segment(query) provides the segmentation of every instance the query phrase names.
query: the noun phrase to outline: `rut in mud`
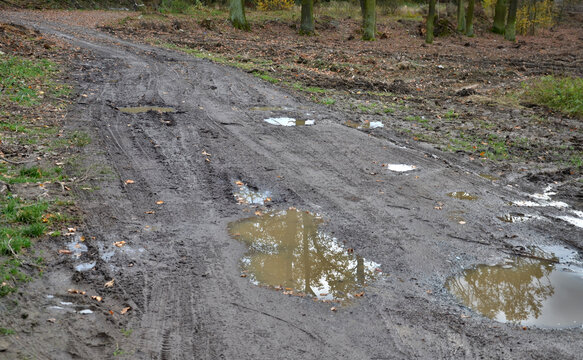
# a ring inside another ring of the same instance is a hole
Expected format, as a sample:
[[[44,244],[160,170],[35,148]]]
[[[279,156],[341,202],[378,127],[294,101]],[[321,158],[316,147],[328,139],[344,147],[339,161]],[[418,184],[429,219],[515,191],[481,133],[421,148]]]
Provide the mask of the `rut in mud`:
[[[464,307],[444,287],[448,278],[473,265],[501,260],[514,245],[568,244],[579,251],[583,246],[583,230],[560,217],[576,216],[571,199],[566,207],[546,206],[551,201],[533,198],[512,186],[504,186],[480,176],[480,172],[458,166],[436,151],[413,147],[343,125],[348,119],[326,107],[309,103],[245,73],[181,54],[116,39],[96,31],[27,18],[26,13],[10,13],[9,19],[68,40],[92,55],[70,75],[79,85],[79,98],[68,119],[71,126],[90,130],[95,140],[85,155],[87,163],[104,163],[111,167],[116,180],[96,183],[94,191],[80,193],[86,217],[87,233],[95,238],[86,243],[96,267],[71,276],[73,261],[58,263],[52,271],[61,277],[36,288],[62,298],[71,286],[97,290],[106,297],[105,302],[92,304],[89,314],[37,311],[35,332],[24,333],[8,351],[22,355],[59,358],[106,358],[121,350],[129,358],[180,359],[273,359],[277,358],[336,359],[437,358],[577,358],[582,351],[581,328],[551,331],[495,322]],[[248,248],[229,236],[228,224],[250,216],[249,212],[281,211],[292,206],[320,214],[326,222],[319,230],[342,241],[342,246],[381,265],[382,273],[364,289],[364,294],[347,306],[312,300],[253,285],[241,275],[240,261]],[[258,204],[240,203],[233,195],[233,179],[238,179],[254,189],[269,189],[271,201]],[[273,126],[263,120],[284,115],[288,118],[315,120],[312,126]],[[537,220],[509,223],[497,217],[516,212],[519,201],[536,204],[520,209]],[[123,113],[117,109],[152,106],[177,109],[173,112],[148,111],[136,114]],[[407,171],[391,170],[386,164],[408,164]],[[36,306],[42,303],[34,297],[24,301],[23,306]],[[476,197],[469,201],[447,195],[462,193]],[[130,336],[121,336],[118,329],[132,329]],[[121,248],[111,244],[124,240]],[[463,214],[463,221],[451,216]]]

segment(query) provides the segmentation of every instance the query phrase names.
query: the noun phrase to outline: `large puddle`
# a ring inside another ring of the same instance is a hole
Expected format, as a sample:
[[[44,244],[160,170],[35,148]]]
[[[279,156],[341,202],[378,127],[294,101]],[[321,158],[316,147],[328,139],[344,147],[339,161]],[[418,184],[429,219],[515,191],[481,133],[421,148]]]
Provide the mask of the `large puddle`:
[[[333,237],[317,229],[323,220],[315,215],[293,209],[269,213],[262,216],[245,219],[229,224],[230,235],[250,246],[242,260],[243,276],[248,277],[254,284],[272,287],[287,294],[312,297],[316,299],[341,301],[364,295],[363,288],[375,278],[380,271],[379,264],[367,260],[353,253],[352,249],[343,248]]]
[[[577,254],[563,248],[555,247],[544,251],[538,248],[530,249],[529,255],[537,258],[519,257],[508,258],[506,263],[494,266],[480,265],[473,269],[466,270],[456,277],[450,278],[445,286],[467,306],[489,318],[497,321],[544,328],[561,328],[578,327],[583,325],[583,270],[577,260]],[[568,266],[565,262],[578,263],[578,266]]]

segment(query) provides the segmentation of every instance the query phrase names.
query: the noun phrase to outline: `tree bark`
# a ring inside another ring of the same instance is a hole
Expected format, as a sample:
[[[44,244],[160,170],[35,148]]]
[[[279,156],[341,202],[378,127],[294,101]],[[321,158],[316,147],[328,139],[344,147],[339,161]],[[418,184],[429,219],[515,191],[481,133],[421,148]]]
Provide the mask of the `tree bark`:
[[[314,33],[313,5],[313,0],[302,0],[301,5],[301,18],[300,35],[313,35]]]
[[[462,0],[457,0],[457,31],[461,33],[462,32],[464,31],[465,27],[465,18],[464,5],[464,1]]]
[[[510,0],[510,3],[508,11],[508,15],[505,30],[505,39],[511,41],[515,41],[515,36],[516,16],[518,4],[518,0]]]
[[[251,29],[246,19],[244,9],[244,0],[229,0],[230,4],[230,21],[235,28],[247,31]]]
[[[475,0],[469,0],[468,3],[466,18],[465,30],[466,36],[473,37],[474,35],[473,26],[473,22],[474,10]]]
[[[504,34],[505,29],[505,21],[507,8],[506,7],[506,0],[497,0],[495,8],[495,12],[493,25],[492,32],[499,34]]]
[[[375,41],[376,31],[376,0],[364,0],[365,8],[365,13],[363,19],[363,40],[371,41]]]
[[[426,43],[431,44],[433,41],[434,36],[434,32],[435,14],[436,0],[429,0],[429,12],[427,17],[426,26],[426,40],[425,38]]]

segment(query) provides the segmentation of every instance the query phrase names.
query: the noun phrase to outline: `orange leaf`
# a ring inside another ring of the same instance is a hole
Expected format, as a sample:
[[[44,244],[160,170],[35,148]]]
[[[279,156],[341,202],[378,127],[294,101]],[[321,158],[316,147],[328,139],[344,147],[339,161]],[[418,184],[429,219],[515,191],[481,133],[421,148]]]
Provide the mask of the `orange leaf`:
[[[159,205],[160,205],[164,203],[164,201],[160,200],[155,203]]]
[[[127,184],[132,184],[136,182],[133,180],[129,179],[124,182]]]
[[[112,280],[105,283],[104,286],[105,287],[110,288],[114,286],[114,281],[115,281],[113,278]]]
[[[61,249],[57,252],[60,254],[70,254],[73,253],[69,250],[63,249]]]
[[[131,307],[125,307],[127,308],[123,308],[120,312],[121,316],[122,315],[126,314],[130,309],[131,311]]]

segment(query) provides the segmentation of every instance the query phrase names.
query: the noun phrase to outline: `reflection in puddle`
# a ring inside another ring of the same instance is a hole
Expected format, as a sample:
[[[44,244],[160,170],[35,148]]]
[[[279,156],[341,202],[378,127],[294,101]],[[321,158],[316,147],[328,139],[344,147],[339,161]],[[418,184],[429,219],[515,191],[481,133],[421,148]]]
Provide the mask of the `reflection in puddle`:
[[[383,128],[384,124],[380,121],[375,121],[369,122],[371,121],[366,121],[363,123],[348,120],[348,121],[344,122],[344,126],[345,125],[352,128],[359,129],[368,129]]]
[[[151,111],[161,113],[173,113],[177,111],[173,108],[169,107],[147,106],[141,106],[139,107],[124,107],[118,108],[120,112],[131,114],[145,113]]]
[[[510,264],[490,266],[481,265],[473,269],[465,270],[461,275],[449,279],[446,284],[447,289],[456,296],[467,306],[489,318],[499,321],[548,328],[565,328],[583,325],[583,269],[579,268],[569,268],[564,265],[538,259],[519,257],[515,257]],[[532,254],[539,257],[549,258],[549,253],[545,253],[538,249],[534,249]],[[571,258],[575,253],[569,251]]]
[[[263,120],[266,122],[273,125],[290,127],[291,126],[305,126],[314,125],[316,121],[312,120],[298,120],[291,118],[286,117],[283,117],[279,118],[270,118]]]
[[[583,228],[583,211],[580,211],[574,210],[570,212],[575,216],[559,216],[558,218],[563,220],[577,227]]]
[[[502,216],[498,216],[497,218],[502,221],[508,223],[519,223],[528,221],[533,219],[537,219],[541,217],[539,217],[534,215],[523,214],[519,213],[510,213]]]
[[[76,258],[80,257],[83,253],[87,252],[88,250],[87,246],[81,241],[81,235],[79,234],[75,234],[75,236],[74,240],[70,242],[65,244],[67,248],[71,253],[71,256]]]
[[[398,172],[404,172],[411,171],[417,168],[413,165],[399,164],[386,164],[386,168],[391,171]]]
[[[240,181],[236,181],[235,183],[239,189],[233,194],[236,201],[240,204],[263,205],[267,202],[271,202],[271,193],[267,191],[264,192],[254,191]]]
[[[75,266],[75,270],[79,272],[82,272],[90,270],[94,268],[96,264],[96,262],[91,262],[89,263],[82,263],[78,264]]]
[[[322,219],[309,213],[290,209],[241,220],[230,224],[229,231],[232,236],[248,245],[250,250],[242,259],[243,270],[255,285],[264,285],[286,290],[286,293],[314,297],[320,300],[345,300],[357,296],[362,296],[362,288],[374,279],[380,265],[356,255],[349,249],[345,249],[332,237],[318,230],[318,225],[322,223]]]
[[[463,200],[469,200],[473,201],[474,200],[478,200],[479,198],[478,196],[470,194],[466,192],[460,191],[456,191],[458,192],[451,192],[446,195],[448,196],[456,199]]]

